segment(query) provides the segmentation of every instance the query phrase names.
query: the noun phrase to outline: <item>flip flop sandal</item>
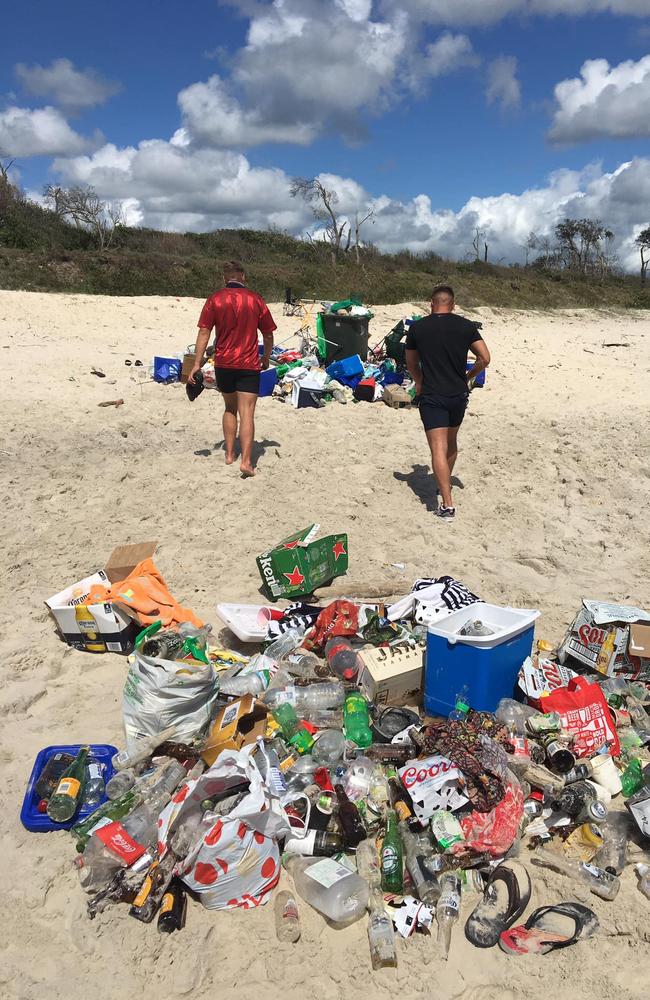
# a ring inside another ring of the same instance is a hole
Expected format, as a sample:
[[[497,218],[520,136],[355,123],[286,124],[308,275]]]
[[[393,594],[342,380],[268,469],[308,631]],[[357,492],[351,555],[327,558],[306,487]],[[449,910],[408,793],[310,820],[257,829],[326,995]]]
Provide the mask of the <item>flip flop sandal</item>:
[[[530,900],[531,894],[531,881],[527,869],[517,861],[506,861],[494,868],[490,875],[481,900],[468,919],[465,926],[465,937],[477,947],[486,948],[495,946],[499,941],[501,934],[522,916]]]
[[[595,913],[587,907],[575,902],[569,902],[539,908],[533,912],[525,924],[510,928],[502,933],[499,939],[499,946],[506,953],[515,955],[534,954],[545,954],[553,950],[564,948],[576,943],[580,938],[588,938],[594,935],[599,928],[599,922]]]

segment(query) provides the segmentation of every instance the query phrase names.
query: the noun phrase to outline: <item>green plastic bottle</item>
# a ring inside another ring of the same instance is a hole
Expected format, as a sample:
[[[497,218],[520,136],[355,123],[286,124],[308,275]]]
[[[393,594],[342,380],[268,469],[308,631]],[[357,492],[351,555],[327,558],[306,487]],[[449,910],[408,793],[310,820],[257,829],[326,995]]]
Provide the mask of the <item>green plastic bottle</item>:
[[[286,741],[302,755],[310,752],[314,744],[314,739],[298,718],[294,708],[290,703],[282,703],[273,710],[272,716],[281,728]]]
[[[634,758],[629,764],[621,776],[622,793],[625,798],[630,797],[640,790],[644,784],[644,778],[640,759]]]
[[[386,833],[381,847],[381,887],[384,892],[401,894],[403,890],[403,848],[397,822],[397,814],[393,809],[388,812]]]
[[[371,745],[373,741],[370,726],[370,720],[367,702],[358,692],[352,692],[346,696],[344,708],[344,730],[346,738],[361,748],[365,748]]]

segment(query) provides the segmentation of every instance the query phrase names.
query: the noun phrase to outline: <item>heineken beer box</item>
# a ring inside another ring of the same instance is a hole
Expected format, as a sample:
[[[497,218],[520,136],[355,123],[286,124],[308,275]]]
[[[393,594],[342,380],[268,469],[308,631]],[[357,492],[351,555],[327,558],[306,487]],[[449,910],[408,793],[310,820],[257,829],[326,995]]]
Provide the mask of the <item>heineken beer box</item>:
[[[332,535],[314,540],[320,525],[311,526],[289,537],[257,558],[257,563],[266,596],[273,600],[280,598],[295,598],[312,593],[314,589],[347,572],[348,564],[348,540],[346,534]]]

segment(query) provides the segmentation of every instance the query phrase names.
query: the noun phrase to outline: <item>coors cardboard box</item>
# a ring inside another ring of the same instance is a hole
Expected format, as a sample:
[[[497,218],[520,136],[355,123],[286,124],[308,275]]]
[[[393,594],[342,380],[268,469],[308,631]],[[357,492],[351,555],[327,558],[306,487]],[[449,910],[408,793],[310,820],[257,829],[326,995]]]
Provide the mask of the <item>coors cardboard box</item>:
[[[607,676],[620,676],[627,679],[638,679],[648,682],[650,677],[650,614],[638,608],[584,599],[582,607],[568,631],[559,650],[560,661],[574,660],[586,667]]]
[[[291,536],[257,557],[257,564],[262,580],[264,593],[272,601],[282,598],[294,598],[310,594],[318,587],[347,572],[348,566],[348,539],[346,534],[330,535],[314,541],[320,526],[315,524]]]

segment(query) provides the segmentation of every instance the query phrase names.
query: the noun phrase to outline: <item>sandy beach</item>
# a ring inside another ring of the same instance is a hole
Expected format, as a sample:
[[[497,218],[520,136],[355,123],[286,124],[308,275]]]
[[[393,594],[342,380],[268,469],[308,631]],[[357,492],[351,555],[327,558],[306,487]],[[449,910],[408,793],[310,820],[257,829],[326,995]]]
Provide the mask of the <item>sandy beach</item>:
[[[585,595],[650,608],[649,438],[650,317],[647,313],[474,311],[493,356],[485,389],[474,391],[460,439],[456,523],[438,523],[428,452],[417,412],[364,403],[298,411],[274,399],[261,399],[257,411],[256,478],[245,481],[223,461],[220,396],[208,390],[191,406],[181,386],[160,386],[146,379],[151,355],[177,352],[195,339],[199,299],[94,297],[2,291],[0,295],[0,347],[3,351],[0,608],[2,809],[0,870],[6,906],[0,984],[6,1000],[81,1000],[91,994],[106,1000],[170,997],[308,1000],[362,1000],[392,996],[474,1000],[564,997],[627,1000],[647,999],[650,938],[648,902],[637,889],[633,866],[627,865],[618,899],[608,904],[551,872],[534,869],[531,907],[576,898],[592,907],[602,921],[599,935],[568,950],[522,959],[473,948],[456,927],[448,963],[440,962],[434,937],[399,942],[399,969],[371,973],[364,921],[336,932],[305,904],[301,908],[303,935],[299,945],[277,944],[271,905],[252,912],[211,912],[191,903],[185,932],[168,938],[132,920],[124,907],[114,907],[90,923],[72,862],[75,847],[68,834],[34,835],[21,826],[18,813],[33,760],[43,745],[89,741],[123,744],[121,697],[127,661],[116,655],[95,656],[70,650],[58,639],[43,600],[101,566],[116,544],[158,540],[156,562],[175,596],[220,630],[214,607],[220,601],[258,601],[260,581],[254,557],[270,544],[311,523],[349,534],[350,570],[331,593],[373,597],[404,594],[416,578],[452,574],[489,602],[540,609],[537,635],[558,642]],[[423,308],[416,302],[373,308],[371,343],[379,341],[401,317]],[[300,325],[271,304],[282,341]],[[99,402],[119,398],[124,406],[100,408]],[[629,860],[643,860],[635,846]]]

